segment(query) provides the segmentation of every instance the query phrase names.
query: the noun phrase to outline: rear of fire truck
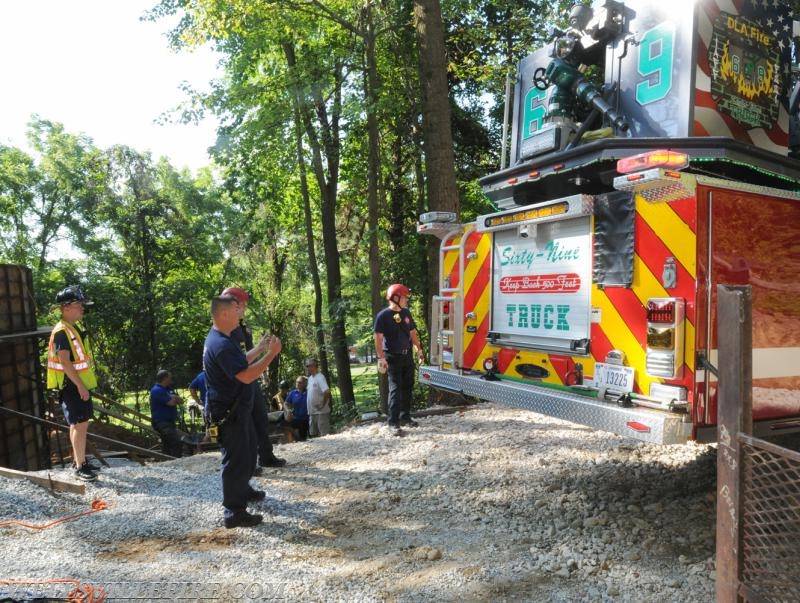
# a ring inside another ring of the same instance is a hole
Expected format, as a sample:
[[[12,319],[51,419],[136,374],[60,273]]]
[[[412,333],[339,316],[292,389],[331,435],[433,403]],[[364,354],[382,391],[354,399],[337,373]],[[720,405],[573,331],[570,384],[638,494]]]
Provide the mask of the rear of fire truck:
[[[433,299],[430,365],[420,368],[421,384],[519,407],[654,443],[674,443],[715,438],[717,391],[716,285],[749,284],[753,292],[754,418],[759,432],[782,433],[800,428],[800,162],[790,157],[790,121],[799,101],[790,84],[792,19],[786,3],[710,0],[663,3],[609,0],[571,11],[568,31],[555,31],[552,44],[521,60],[516,84],[510,167],[481,179],[483,189],[498,211],[463,225],[454,214],[434,212],[421,216],[418,232],[441,238],[439,293]]]

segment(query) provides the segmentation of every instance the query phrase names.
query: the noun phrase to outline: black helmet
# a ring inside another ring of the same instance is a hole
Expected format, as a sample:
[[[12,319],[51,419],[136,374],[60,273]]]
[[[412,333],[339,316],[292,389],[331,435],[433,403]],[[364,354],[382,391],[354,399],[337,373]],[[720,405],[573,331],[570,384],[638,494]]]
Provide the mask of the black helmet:
[[[94,305],[94,302],[86,297],[79,285],[71,285],[58,292],[56,296],[56,305],[64,305],[72,303],[79,302],[88,307]]]
[[[279,388],[282,389],[290,389],[291,387],[291,383],[287,380],[282,380],[279,384]]]

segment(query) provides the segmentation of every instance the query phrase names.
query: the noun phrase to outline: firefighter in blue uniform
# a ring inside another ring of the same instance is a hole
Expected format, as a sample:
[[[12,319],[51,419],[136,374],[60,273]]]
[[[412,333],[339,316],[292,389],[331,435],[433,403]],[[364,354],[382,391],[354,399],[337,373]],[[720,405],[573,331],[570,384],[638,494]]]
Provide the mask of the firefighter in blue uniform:
[[[282,345],[279,338],[271,336],[264,337],[253,350],[250,362],[237,343],[231,339],[231,333],[238,327],[241,310],[237,299],[232,296],[214,297],[211,303],[212,326],[205,341],[203,361],[207,384],[207,393],[212,430],[216,431],[222,454],[221,479],[222,483],[224,514],[224,524],[226,528],[255,526],[262,521],[262,515],[249,513],[246,508],[248,503],[265,499],[265,493],[252,487],[249,482],[255,468],[256,452],[256,436],[252,416],[252,408],[254,396],[254,383],[281,350]]]
[[[253,421],[256,432],[257,460],[254,475],[262,474],[263,467],[281,467],[287,464],[285,460],[275,456],[268,431],[268,419],[266,401],[259,378],[254,384]],[[246,355],[254,348],[252,332],[245,323],[243,318],[250,299],[250,293],[238,287],[229,287],[222,291],[222,296],[234,296],[238,301],[241,314],[238,328],[232,332],[231,337],[242,349]]]
[[[389,389],[388,394],[388,427],[395,433],[399,432],[401,426],[417,427],[417,423],[411,418],[410,411],[415,369],[412,353],[414,349],[421,363],[424,359],[414,320],[407,306],[410,292],[405,285],[397,283],[388,287],[386,297],[390,304],[376,315],[374,327],[375,346],[378,359],[378,367],[381,372],[388,372]]]

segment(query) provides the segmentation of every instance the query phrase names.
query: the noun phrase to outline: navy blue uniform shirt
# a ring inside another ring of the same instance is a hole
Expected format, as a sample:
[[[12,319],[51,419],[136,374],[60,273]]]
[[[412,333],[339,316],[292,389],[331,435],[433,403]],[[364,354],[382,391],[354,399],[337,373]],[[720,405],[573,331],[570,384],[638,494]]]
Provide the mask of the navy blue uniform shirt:
[[[203,363],[206,376],[207,394],[210,414],[212,419],[216,421],[221,420],[229,408],[238,400],[239,404],[247,406],[247,412],[251,410],[250,406],[252,402],[252,389],[250,384],[245,384],[237,379],[236,375],[247,368],[248,364],[245,354],[233,340],[212,326],[207,336],[204,347]]]
[[[204,371],[201,371],[191,382],[188,387],[191,389],[197,390],[201,401],[204,405],[207,404],[207,396],[206,377]]]
[[[383,333],[383,351],[390,353],[399,353],[404,350],[410,350],[412,346],[411,342],[410,333],[412,330],[416,330],[416,325],[408,308],[402,308],[398,312],[387,306],[377,314],[374,327],[374,333]]]
[[[254,348],[254,344],[252,332],[246,324],[240,322],[239,326],[234,329],[230,334],[230,338],[246,352]]]

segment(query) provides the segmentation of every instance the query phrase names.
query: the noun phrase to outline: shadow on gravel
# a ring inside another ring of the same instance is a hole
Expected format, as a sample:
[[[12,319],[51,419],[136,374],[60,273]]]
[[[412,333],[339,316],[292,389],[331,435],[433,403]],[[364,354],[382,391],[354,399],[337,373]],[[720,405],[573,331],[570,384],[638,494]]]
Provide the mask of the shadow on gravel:
[[[703,452],[681,464],[663,463],[657,455],[640,458],[641,448],[621,446],[607,459],[587,467],[586,463],[576,463],[574,467],[551,474],[544,480],[548,491],[560,494],[579,509],[584,510],[585,522],[570,526],[588,534],[603,530],[626,542],[635,542],[644,531],[656,527],[662,542],[645,542],[645,550],[657,557],[676,557],[682,554],[689,561],[701,561],[713,556],[715,544],[716,468],[716,448],[709,447]],[[657,451],[658,447],[653,447],[650,452]]]

